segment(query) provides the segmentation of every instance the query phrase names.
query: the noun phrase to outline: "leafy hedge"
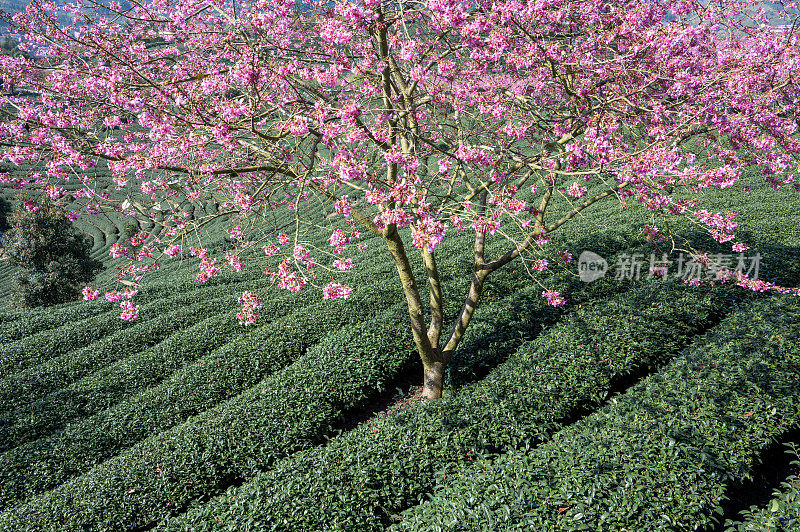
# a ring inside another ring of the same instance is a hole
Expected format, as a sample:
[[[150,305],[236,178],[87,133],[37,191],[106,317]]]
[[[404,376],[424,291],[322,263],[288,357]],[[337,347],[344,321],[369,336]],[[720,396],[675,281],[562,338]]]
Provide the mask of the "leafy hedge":
[[[201,414],[182,425],[149,438],[80,477],[40,496],[34,497],[0,515],[0,528],[11,527],[17,530],[68,529],[130,530],[145,527],[199,498],[216,492],[231,482],[251,476],[256,470],[267,467],[276,459],[298,450],[319,444],[352,409],[362,407],[414,361],[405,303],[400,303],[355,327],[335,330],[293,364],[275,373],[244,393]]]
[[[81,348],[117,332],[133,326],[140,326],[147,320],[159,317],[160,313],[194,302],[240,291],[253,286],[245,281],[212,283],[208,286],[189,285],[166,287],[162,289],[150,288],[137,295],[135,302],[141,305],[140,318],[134,322],[128,322],[119,318],[119,308],[104,301],[84,303],[73,309],[57,313],[59,321],[43,320],[42,325],[48,324],[56,326],[7,344],[0,348],[0,374],[6,378],[66,353],[71,350]],[[80,315],[87,315],[86,319],[77,320]],[[140,302],[149,300],[153,301],[144,305]],[[263,279],[257,286],[265,286]]]
[[[407,511],[398,530],[477,530],[518,529],[619,530],[696,529],[714,525],[728,486],[750,476],[763,449],[800,423],[800,345],[794,339],[800,337],[800,302],[778,297],[770,301],[759,301],[727,318],[660,373],[650,377],[596,413],[558,433],[550,442],[528,451],[510,452],[493,461],[480,457],[475,465],[444,474],[432,501]]]
[[[38,309],[26,314],[26,319],[10,321],[0,324],[0,345],[4,349],[10,343],[49,329],[61,326],[65,324],[82,320],[107,312],[114,307],[109,303],[104,301],[93,304],[68,305],[64,308],[57,306],[50,308]],[[6,356],[0,352],[0,369],[0,374],[10,371],[5,360]]]
[[[341,302],[321,301],[292,312],[281,306],[303,301],[311,297],[311,292],[285,298],[279,303],[265,303],[264,315],[273,317],[274,321],[237,338],[196,361],[182,368],[159,385],[130,397],[112,408],[67,427],[63,432],[4,453],[0,457],[0,501],[17,501],[55,487],[152,434],[172,428],[190,417],[240,393],[257,384],[266,376],[288,365],[334,330],[368,320],[373,314],[386,308],[400,297],[398,291],[388,290],[382,284],[359,288],[351,295],[352,312],[340,313]],[[191,335],[194,331],[184,331],[181,336]],[[181,350],[181,342],[175,342],[174,347]]]
[[[183,530],[224,529],[318,530],[322,529],[383,530],[392,515],[418,502],[434,485],[436,472],[448,466],[464,466],[476,455],[491,450],[512,448],[548,438],[580,410],[605,399],[622,376],[650,365],[658,365],[673,355],[699,331],[713,323],[729,301],[711,296],[708,291],[649,283],[643,287],[593,303],[567,314],[559,323],[524,346],[485,379],[424,408],[405,410],[378,418],[331,442],[328,446],[300,453],[277,462],[274,469],[173,521],[166,528]],[[534,320],[548,321],[539,297],[534,290],[512,300],[513,306],[497,305],[496,322]],[[464,349],[477,352],[469,357],[477,360],[487,344],[477,339]]]
[[[160,382],[186,363],[192,361],[242,333],[242,328],[235,316],[236,310],[202,320],[203,316],[225,310],[235,305],[234,297],[230,296],[215,300],[217,305],[197,304],[198,308],[193,314],[200,322],[174,333],[153,347],[128,356],[42,398],[0,415],[0,449],[5,450],[42,437],[60,428],[77,418],[83,418],[114,405],[124,398],[137,393]],[[284,299],[280,308],[284,312],[289,309]],[[270,312],[279,305],[269,305]]]
[[[117,317],[104,318],[98,317],[94,327],[102,329],[104,322],[120,328],[94,343],[88,343],[87,339],[96,336],[86,324],[73,325],[71,329],[50,331],[48,338],[53,342],[28,345],[30,356],[36,358],[49,358],[46,362],[8,376],[0,381],[0,412],[11,410],[49,394],[95,371],[97,367],[114,362],[130,354],[157,344],[173,332],[196,322],[209,312],[217,312],[236,304],[236,295],[230,294],[236,286],[224,285],[181,295],[142,306],[140,319],[129,325]],[[51,354],[47,351],[55,344],[60,346],[60,351]]]
[[[725,524],[727,532],[787,532],[800,530],[800,476],[793,475],[781,483],[782,489],[774,492],[774,498],[761,508],[754,506],[742,513],[742,519],[735,522],[728,520]],[[795,447],[791,450],[795,457],[800,458],[797,448]],[[800,468],[800,459],[791,463],[796,468]]]

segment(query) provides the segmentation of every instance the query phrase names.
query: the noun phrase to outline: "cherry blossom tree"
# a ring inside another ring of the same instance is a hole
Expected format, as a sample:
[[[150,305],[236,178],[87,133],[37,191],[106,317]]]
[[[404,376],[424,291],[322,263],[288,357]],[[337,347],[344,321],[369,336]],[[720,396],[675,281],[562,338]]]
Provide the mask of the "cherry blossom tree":
[[[0,57],[3,84],[16,87],[20,95],[5,97],[0,131],[4,161],[33,168],[28,177],[2,177],[16,186],[42,189],[52,197],[67,196],[64,181],[75,182],[73,218],[112,210],[138,216],[162,214],[163,229],[133,251],[121,247],[110,251],[124,261],[120,277],[134,284],[169,257],[192,255],[200,258],[200,282],[217,274],[222,266],[241,270],[245,248],[264,249],[268,275],[280,288],[297,292],[325,277],[324,298],[348,298],[347,270],[358,267],[364,230],[380,236],[393,260],[407,301],[411,329],[424,368],[424,397],[440,398],[445,368],[468,327],[492,273],[547,246],[550,235],[598,202],[615,201],[652,210],[656,217],[687,216],[737,252],[747,248],[735,239],[732,213],[713,213],[695,200],[680,199],[672,192],[732,187],[744,166],[760,165],[767,182],[797,191],[800,47],[794,21],[772,32],[754,2],[671,0],[344,0],[335,2],[167,0],[106,6],[78,0],[71,3],[38,2],[7,19],[26,55]],[[472,271],[457,294],[444,293],[436,257],[442,240],[464,231],[473,233]],[[210,219],[187,221],[179,205],[212,201],[220,205],[215,216],[225,216],[234,248],[221,256],[187,238],[201,235]],[[246,325],[257,319],[258,295],[246,292],[240,319]],[[119,194],[85,170],[106,164]],[[270,223],[276,210],[294,213],[293,225],[282,229]],[[445,299],[464,301],[453,323],[445,323]],[[789,290],[739,277],[734,281],[756,290]],[[560,293],[547,289],[542,294],[552,306],[566,303]],[[323,232],[330,246],[313,247],[307,234]],[[319,209],[331,214],[323,225],[308,222]],[[686,148],[689,143],[706,156],[702,165]],[[416,278],[414,264],[424,264],[425,279]],[[540,259],[532,270],[547,268]]]

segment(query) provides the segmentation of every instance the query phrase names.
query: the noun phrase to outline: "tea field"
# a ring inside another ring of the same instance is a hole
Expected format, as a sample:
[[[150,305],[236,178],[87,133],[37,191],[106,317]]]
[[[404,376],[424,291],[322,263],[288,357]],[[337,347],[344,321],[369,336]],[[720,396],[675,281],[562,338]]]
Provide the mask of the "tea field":
[[[190,259],[166,264],[135,296],[141,318],[131,323],[119,319],[119,307],[99,299],[28,311],[0,308],[0,530],[356,530],[705,530],[714,531],[797,530],[800,525],[800,473],[796,454],[800,440],[800,298],[753,293],[727,284],[690,286],[679,279],[618,279],[612,274],[587,284],[579,279],[575,262],[536,274],[542,285],[561,292],[570,304],[550,308],[521,264],[497,272],[449,371],[445,398],[427,406],[415,400],[422,369],[413,349],[404,298],[381,241],[370,238],[347,282],[356,289],[347,301],[324,301],[318,288],[291,295],[271,287],[258,268],[223,274],[199,285]],[[735,193],[708,199],[718,209],[740,211],[738,234],[760,257],[759,279],[800,287],[800,195],[765,187],[753,173],[735,185]],[[647,243],[638,228],[649,221],[646,215],[612,202],[598,206],[553,236],[554,249],[597,253],[612,265],[625,254],[662,255],[664,243]],[[110,245],[149,225],[111,216],[79,219],[78,226],[93,239],[93,256],[107,261]],[[439,258],[446,290],[463,292],[472,242],[467,232],[443,245]],[[251,328],[238,325],[238,297],[244,289],[266,294],[260,319]],[[694,243],[724,254],[730,250],[699,234],[687,223],[673,228]],[[0,299],[8,298],[11,266],[0,261]],[[453,316],[461,296],[446,307]]]

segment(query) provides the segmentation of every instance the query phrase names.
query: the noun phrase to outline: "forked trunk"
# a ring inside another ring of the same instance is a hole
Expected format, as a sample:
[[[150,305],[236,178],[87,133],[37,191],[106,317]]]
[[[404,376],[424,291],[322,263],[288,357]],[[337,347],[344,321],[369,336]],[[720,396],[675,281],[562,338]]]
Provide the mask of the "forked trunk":
[[[442,362],[433,362],[429,364],[424,364],[423,373],[423,383],[422,398],[429,400],[436,400],[442,397],[443,382],[446,364]]]

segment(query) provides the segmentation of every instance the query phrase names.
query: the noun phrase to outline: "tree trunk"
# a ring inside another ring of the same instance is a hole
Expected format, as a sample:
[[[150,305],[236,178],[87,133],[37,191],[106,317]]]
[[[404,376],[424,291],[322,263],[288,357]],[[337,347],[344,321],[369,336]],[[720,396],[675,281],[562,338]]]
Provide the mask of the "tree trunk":
[[[423,373],[423,383],[422,398],[429,400],[436,400],[442,397],[443,381],[446,365],[444,362],[436,362],[424,364]]]

